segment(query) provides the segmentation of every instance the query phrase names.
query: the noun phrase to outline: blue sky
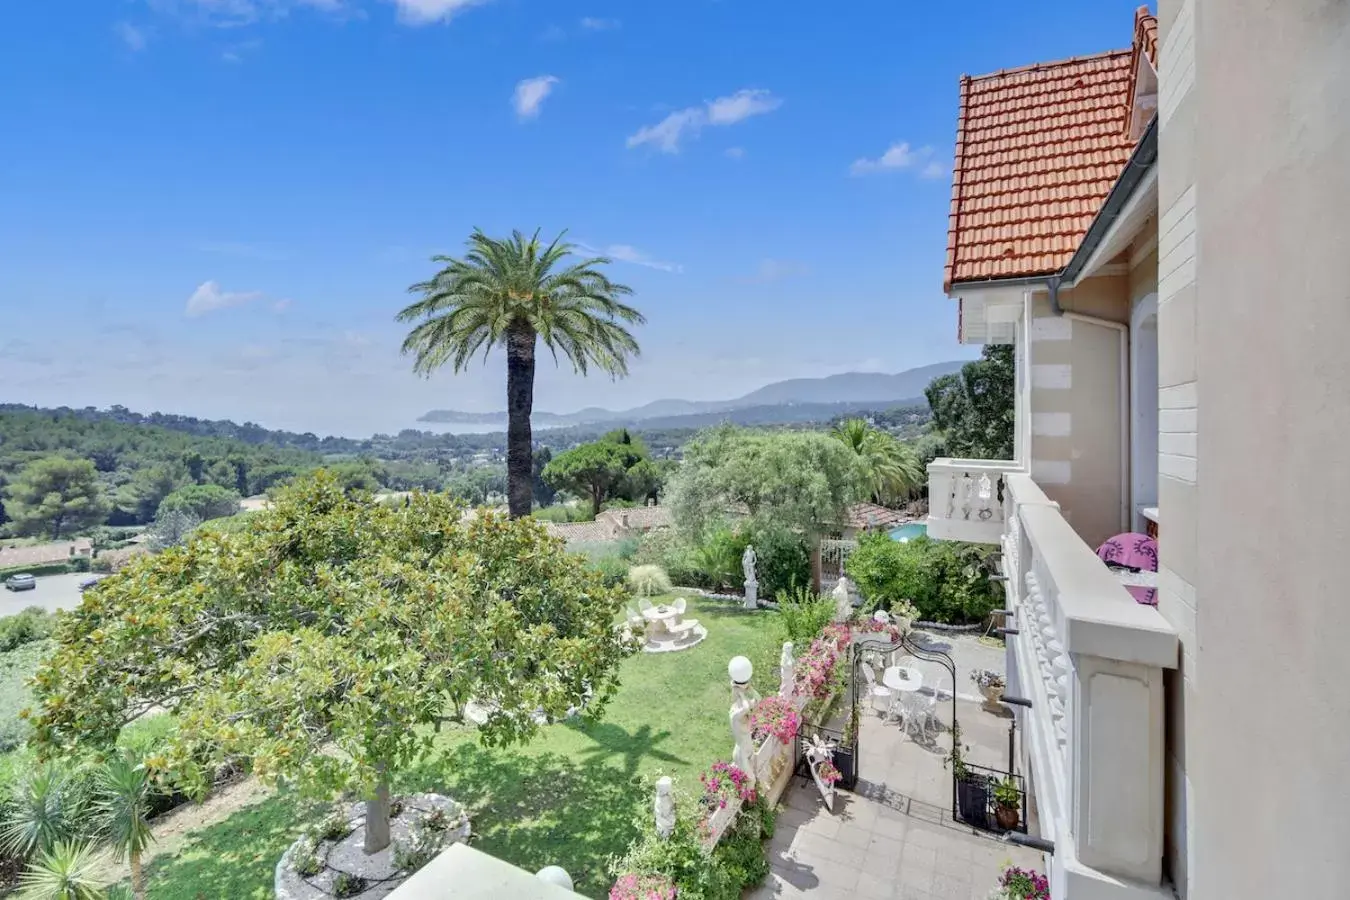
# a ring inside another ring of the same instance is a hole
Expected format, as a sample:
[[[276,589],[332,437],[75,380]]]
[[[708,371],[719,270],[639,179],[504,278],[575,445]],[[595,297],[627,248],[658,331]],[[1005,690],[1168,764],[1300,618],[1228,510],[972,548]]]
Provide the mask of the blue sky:
[[[728,398],[781,378],[858,370],[893,371],[972,354],[955,343],[955,307],[940,293],[958,76],[1129,45],[1134,2],[908,4],[889,0],[833,4],[728,0],[69,0],[6,4],[0,39],[0,389],[4,401],[155,409],[353,436],[408,427],[429,407],[489,410],[504,406],[504,366],[497,358],[465,375],[416,379],[398,351],[405,286],[430,274],[429,254],[456,251],[471,228],[559,231],[615,257],[613,276],[631,285],[650,322],[638,333],[645,352],[620,382],[540,367],[536,409],[634,405],[661,397]]]

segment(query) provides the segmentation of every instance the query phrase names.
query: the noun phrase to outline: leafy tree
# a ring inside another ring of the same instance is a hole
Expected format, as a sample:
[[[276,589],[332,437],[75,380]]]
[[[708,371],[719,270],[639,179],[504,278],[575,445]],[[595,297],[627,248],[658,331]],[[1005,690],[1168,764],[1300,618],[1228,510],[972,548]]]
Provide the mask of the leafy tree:
[[[127,486],[119,502],[124,508],[131,507],[139,522],[148,522],[154,519],[163,500],[178,489],[190,483],[187,467],[179,461],[175,460],[137,470],[132,480]]]
[[[528,516],[532,508],[532,440],[531,425],[536,345],[540,340],[556,359],[560,351],[582,375],[592,366],[617,377],[627,373],[627,358],[638,353],[638,344],[625,326],[643,323],[643,315],[619,299],[633,292],[629,287],[609,280],[600,268],[611,261],[600,256],[565,265],[562,261],[576,249],[559,237],[545,247],[536,234],[528,238],[518,231],[506,240],[494,239],[477,230],[469,237],[467,254],[462,258],[435,256],[432,261],[447,264],[431,280],[412,285],[410,291],[423,296],[396,316],[399,322],[418,322],[401,345],[404,353],[415,354],[414,371],[425,376],[449,363],[459,373],[480,350],[485,354],[498,345],[505,344],[507,363],[507,461],[509,510],[512,517]]]
[[[532,487],[534,502],[540,507],[549,507],[556,498],[556,491],[543,477],[543,471],[551,461],[553,457],[551,449],[547,447],[540,447],[534,451],[532,458]]]
[[[146,761],[152,771],[196,794],[206,791],[211,766],[228,758],[250,758],[254,772],[268,781],[286,780],[322,794],[351,789],[366,801],[365,849],[374,853],[390,844],[390,780],[393,774],[437,752],[433,728],[459,721],[470,698],[493,710],[479,731],[490,746],[526,740],[537,732],[536,710],[559,719],[576,706],[597,717],[617,686],[617,664],[637,648],[613,626],[626,595],[608,587],[532,520],[511,520],[488,512],[465,519],[461,505],[441,494],[417,494],[407,505],[386,505],[348,494],[332,474],[321,472],[277,491],[269,508],[256,514],[251,529],[236,533],[203,532],[184,546],[132,562],[58,623],[55,650],[34,676],[34,742],[48,754],[110,744],[123,726],[154,706],[169,709],[181,723],[168,750]]]
[[[157,551],[180,545],[201,525],[202,520],[188,510],[170,510],[160,514],[148,530],[149,546]]]
[[[124,858],[129,861],[133,896],[137,900],[143,900],[145,893],[141,864],[142,855],[153,839],[148,820],[151,815],[152,783],[147,766],[119,752],[105,762],[99,771],[94,805],[97,830],[119,860]]]
[[[871,497],[876,503],[887,504],[903,501],[922,487],[926,480],[926,473],[915,451],[909,446],[898,441],[890,434],[869,424],[863,418],[846,419],[832,429],[831,435],[845,445],[859,458]]]
[[[234,467],[224,459],[214,461],[206,470],[206,480],[213,484],[232,490],[237,489],[237,480]]]
[[[665,479],[665,473],[656,461],[649,459],[641,459],[627,469],[621,486],[621,492],[629,499],[637,503],[656,498]]]
[[[161,515],[167,512],[187,512],[202,521],[234,515],[239,512],[240,497],[236,492],[213,484],[193,484],[177,490],[165,497],[157,509]]]
[[[953,456],[984,459],[1011,459],[1014,453],[1014,424],[1015,365],[1012,345],[988,345],[983,348],[982,359],[965,364],[959,375],[946,375],[935,379],[924,391],[933,415],[933,426],[942,434],[945,452]]]
[[[94,465],[89,460],[50,457],[30,463],[6,490],[8,499],[6,510],[16,533],[28,535],[46,532],[55,540],[101,523],[107,517],[109,506],[103,497]]]
[[[625,462],[625,453],[618,444],[604,440],[579,446],[561,453],[546,466],[542,474],[545,481],[557,489],[564,490],[590,498],[593,516],[600,512],[602,504],[623,481],[628,472]]]

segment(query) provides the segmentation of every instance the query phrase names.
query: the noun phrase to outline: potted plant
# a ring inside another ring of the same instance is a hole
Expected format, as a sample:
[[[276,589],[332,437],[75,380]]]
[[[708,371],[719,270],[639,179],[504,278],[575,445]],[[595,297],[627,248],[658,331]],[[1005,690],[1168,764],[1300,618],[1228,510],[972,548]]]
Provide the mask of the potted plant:
[[[1033,870],[1010,866],[1001,873],[996,889],[990,896],[990,900],[1050,900],[1049,884],[1046,876]]]
[[[832,761],[840,773],[839,787],[846,790],[852,790],[856,785],[858,776],[857,767],[857,739],[860,713],[857,705],[853,703],[848,720],[845,724],[842,739],[832,754]]]
[[[1019,824],[1022,793],[1012,775],[1010,774],[1002,779],[990,779],[995,805],[994,815],[999,828],[1004,831],[1014,831]]]
[[[918,610],[911,601],[903,599],[892,605],[889,611],[892,624],[897,625],[901,634],[909,632],[912,624],[918,617]]]
[[[1002,710],[999,704],[1006,688],[1006,682],[1004,677],[1001,673],[985,669],[972,671],[970,677],[985,698],[984,708],[989,711],[998,712]]]
[[[959,722],[952,725],[952,748],[944,762],[944,767],[950,767],[956,784],[958,818],[978,828],[988,829],[989,780],[983,775],[970,771],[964,762],[963,749]]]

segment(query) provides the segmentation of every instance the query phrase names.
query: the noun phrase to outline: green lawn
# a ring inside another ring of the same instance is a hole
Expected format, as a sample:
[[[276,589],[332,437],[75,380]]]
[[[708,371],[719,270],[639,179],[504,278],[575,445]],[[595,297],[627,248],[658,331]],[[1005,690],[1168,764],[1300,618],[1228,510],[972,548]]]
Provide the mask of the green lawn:
[[[656,774],[669,774],[693,790],[699,773],[717,759],[728,759],[733,745],[728,726],[730,696],[726,666],[732,655],[747,655],[755,663],[755,684],[764,695],[777,690],[777,656],[782,639],[775,612],[745,613],[729,605],[689,599],[689,613],[708,627],[709,637],[694,649],[671,654],[639,654],[623,663],[622,686],[598,725],[561,724],[548,727],[528,746],[492,751],[479,746],[471,729],[457,729],[443,736],[444,757],[403,775],[399,789],[441,791],[470,806],[476,847],[532,871],[552,863],[568,869],[582,894],[603,898],[609,888],[608,857],[623,852],[634,835],[636,818],[650,814],[649,782]],[[303,808],[293,798],[282,795],[245,809],[191,837],[176,856],[155,861],[148,895],[155,900],[197,900],[201,898],[271,898],[274,865],[303,822]]]

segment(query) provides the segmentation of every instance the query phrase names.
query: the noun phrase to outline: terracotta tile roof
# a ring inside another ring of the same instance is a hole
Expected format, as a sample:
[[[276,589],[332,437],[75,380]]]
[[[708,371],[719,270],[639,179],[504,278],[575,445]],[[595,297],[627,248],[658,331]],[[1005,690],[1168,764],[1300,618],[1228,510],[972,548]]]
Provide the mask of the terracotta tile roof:
[[[868,502],[854,504],[849,507],[846,526],[858,530],[889,528],[912,520],[913,516],[905,512],[892,509]]]
[[[1067,265],[1134,148],[1129,132],[1134,87],[1141,53],[1156,67],[1158,42],[1157,19],[1142,6],[1135,13],[1134,39],[1130,48],[961,79],[944,286],[949,291],[953,283],[1050,274]]]

